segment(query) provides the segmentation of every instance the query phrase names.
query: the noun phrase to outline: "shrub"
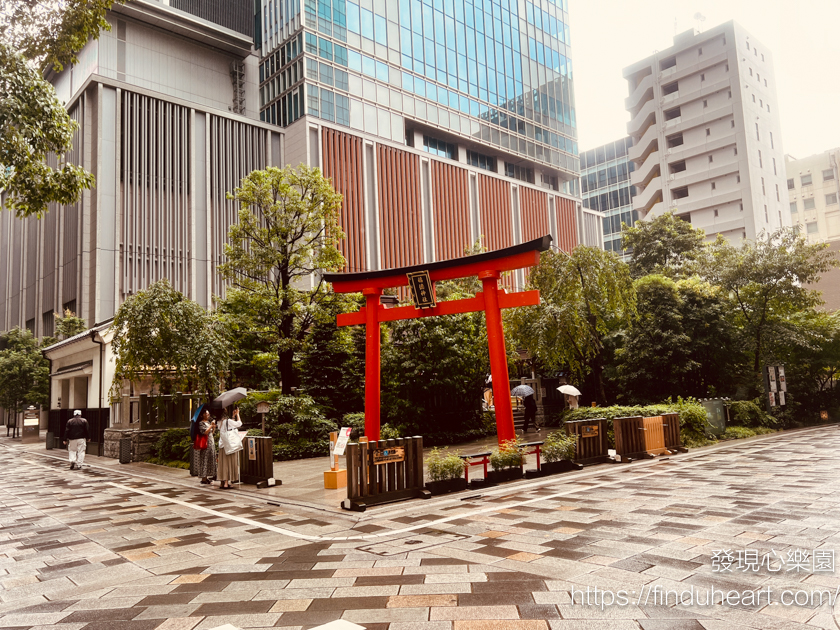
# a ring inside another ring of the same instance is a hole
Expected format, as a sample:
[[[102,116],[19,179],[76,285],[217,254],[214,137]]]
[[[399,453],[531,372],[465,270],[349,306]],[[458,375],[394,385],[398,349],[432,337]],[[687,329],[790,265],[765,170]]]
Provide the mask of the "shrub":
[[[522,451],[518,440],[510,440],[503,443],[496,449],[492,453],[490,457],[490,464],[494,471],[523,466],[525,461],[525,456]]]
[[[738,426],[731,426],[726,428],[723,439],[741,439],[755,436],[756,432],[748,427]]]
[[[276,460],[286,460],[329,455],[329,433],[338,429],[335,423],[325,418],[311,397],[304,395],[298,396],[280,396],[272,406],[266,418],[266,431],[274,440],[274,453]]]
[[[744,427],[762,427],[775,428],[778,424],[777,419],[769,415],[764,411],[753,401],[742,400],[731,402],[729,408],[730,420],[733,425]]]
[[[189,463],[191,452],[190,448],[192,443],[190,439],[190,428],[172,428],[163,432],[154,446],[153,453],[154,457],[160,460],[167,461],[179,461]]]
[[[446,448],[442,450],[434,448],[427,459],[428,471],[432,482],[446,481],[460,478],[464,473],[466,462],[459,457],[456,453],[450,453]]]
[[[544,460],[549,463],[564,460],[573,461],[576,449],[576,437],[567,435],[564,431],[560,430],[549,434],[545,439],[542,449],[542,455]]]
[[[149,459],[148,458],[147,463],[165,466],[182,469],[190,469],[190,463],[179,460],[172,460],[172,461],[157,457],[153,457]]]

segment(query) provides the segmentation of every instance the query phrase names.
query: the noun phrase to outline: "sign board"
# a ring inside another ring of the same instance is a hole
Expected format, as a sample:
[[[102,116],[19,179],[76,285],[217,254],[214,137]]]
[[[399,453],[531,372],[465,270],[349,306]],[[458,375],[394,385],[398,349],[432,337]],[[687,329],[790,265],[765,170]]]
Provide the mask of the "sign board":
[[[436,306],[436,298],[433,284],[428,271],[409,272],[407,276],[415,308],[419,309],[432,308]]]
[[[24,411],[23,418],[23,427],[21,433],[22,443],[35,443],[39,441],[39,425],[40,423],[38,410],[33,407],[30,407]]]
[[[786,386],[785,371],[784,366],[778,366],[778,377],[779,391],[786,392]]]
[[[248,437],[246,441],[246,446],[248,455],[248,459],[254,461],[256,460],[256,441],[255,437]]]
[[[383,449],[376,449],[372,451],[373,458],[373,462],[375,465],[391,463],[404,461],[405,457],[405,451],[404,447],[393,447],[395,448]]]
[[[349,427],[341,427],[333,452],[334,455],[339,456],[344,455],[346,447],[350,439],[350,435],[353,429]]]
[[[771,392],[776,392],[777,388],[776,371],[775,366],[768,366],[767,371],[768,369],[769,387]]]
[[[779,404],[780,406],[784,406],[786,405],[785,398],[785,393],[784,391],[780,391],[778,392],[779,398]]]
[[[776,406],[775,397],[775,393],[771,391],[772,392],[768,392],[769,399],[769,403],[770,407],[774,407]]]
[[[599,434],[599,425],[582,425],[581,430],[580,436],[584,438],[597,437]]]
[[[267,414],[270,409],[270,403],[265,401],[257,402],[256,412],[259,414]]]

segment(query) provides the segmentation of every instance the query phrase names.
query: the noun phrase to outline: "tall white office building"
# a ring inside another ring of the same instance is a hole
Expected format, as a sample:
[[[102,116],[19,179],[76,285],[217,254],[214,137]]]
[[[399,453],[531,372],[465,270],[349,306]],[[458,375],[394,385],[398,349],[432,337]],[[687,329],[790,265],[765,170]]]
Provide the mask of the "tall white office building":
[[[732,21],[700,33],[691,30],[674,37],[674,45],[624,69],[623,73],[630,86],[626,106],[632,117],[627,130],[634,143],[627,156],[637,165],[630,182],[638,189],[632,205],[642,219],[650,219],[670,210],[705,231],[710,238],[722,233],[728,240],[753,239],[762,232],[791,224],[771,51]]]

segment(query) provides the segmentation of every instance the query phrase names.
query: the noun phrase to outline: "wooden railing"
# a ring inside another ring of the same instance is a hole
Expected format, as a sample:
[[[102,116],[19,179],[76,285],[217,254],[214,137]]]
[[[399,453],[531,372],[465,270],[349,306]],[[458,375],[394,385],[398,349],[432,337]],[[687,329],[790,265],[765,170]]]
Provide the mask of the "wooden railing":
[[[421,436],[415,436],[367,443],[356,443],[348,444],[346,452],[346,461],[348,477],[347,498],[342,504],[343,508],[363,512],[367,506],[391,502],[415,497],[430,498],[430,494],[424,487],[423,441]]]

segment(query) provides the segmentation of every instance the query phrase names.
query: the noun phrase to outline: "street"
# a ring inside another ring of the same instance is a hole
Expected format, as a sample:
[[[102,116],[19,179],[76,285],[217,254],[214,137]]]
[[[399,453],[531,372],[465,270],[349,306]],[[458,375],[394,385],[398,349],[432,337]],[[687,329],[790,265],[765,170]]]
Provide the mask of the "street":
[[[840,544],[839,427],[832,425],[726,443],[669,458],[587,468],[583,471],[446,497],[382,506],[360,514],[260,497],[257,492],[206,490],[195,480],[183,483],[96,466],[70,472],[63,451],[27,451],[9,439],[0,440],[0,462],[7,473],[0,494],[0,628],[191,630],[231,624],[238,628],[288,627],[309,628],[341,618],[374,630],[603,630],[836,628],[834,606],[840,584],[834,565],[834,551]]]

